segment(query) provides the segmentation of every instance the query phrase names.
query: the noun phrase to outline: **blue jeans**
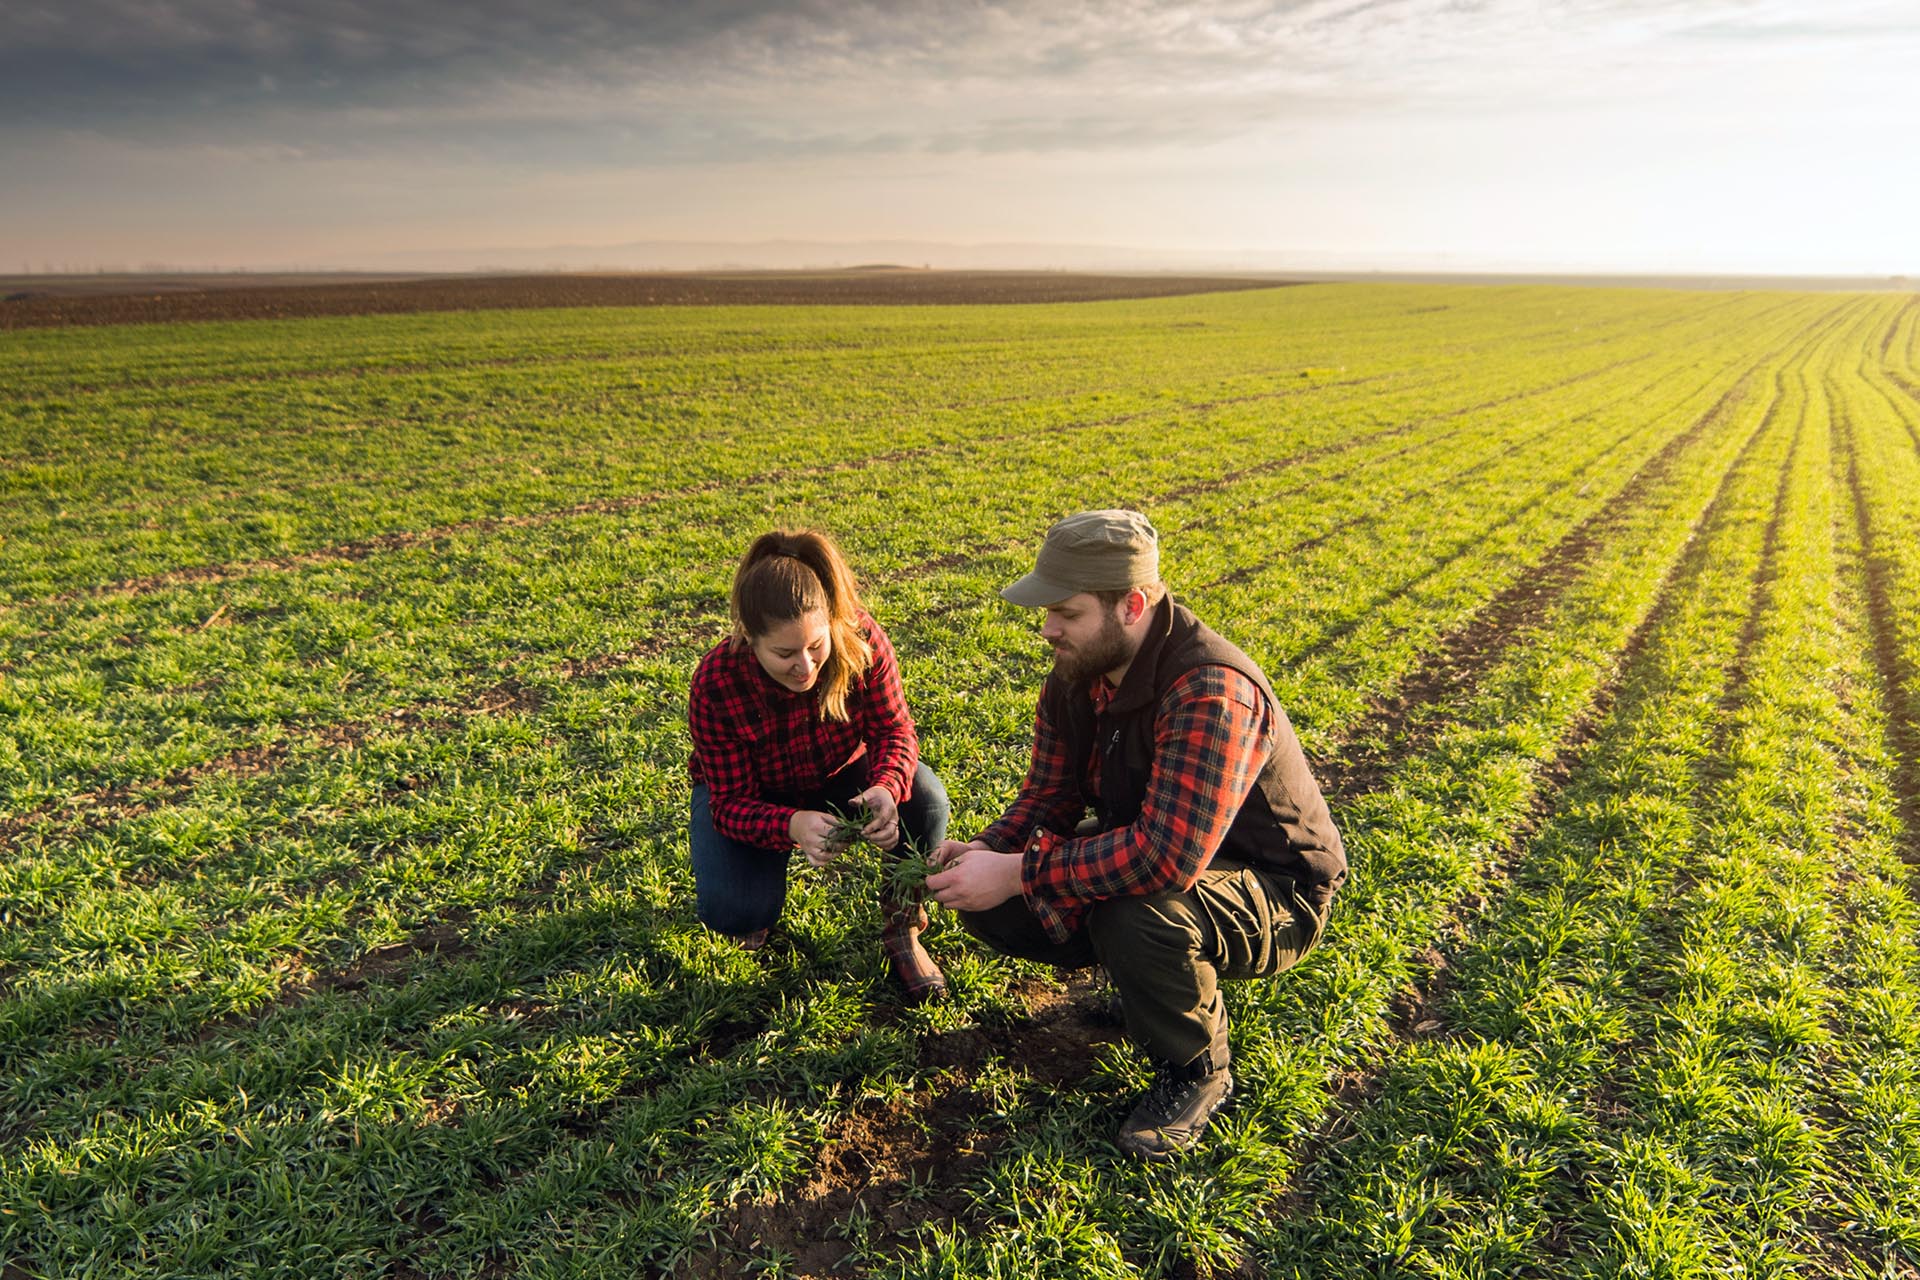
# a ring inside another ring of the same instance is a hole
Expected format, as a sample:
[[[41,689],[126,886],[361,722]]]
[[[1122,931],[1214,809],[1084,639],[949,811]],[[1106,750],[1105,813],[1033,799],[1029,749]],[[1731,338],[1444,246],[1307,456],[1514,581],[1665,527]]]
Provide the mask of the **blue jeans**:
[[[708,786],[701,784],[693,787],[691,802],[690,843],[698,919],[709,928],[724,934],[741,937],[773,925],[784,907],[791,848],[774,850],[753,847],[719,833],[712,821]],[[929,853],[946,835],[951,807],[942,781],[923,761],[913,777],[911,798],[899,805],[901,836]],[[845,809],[852,797],[867,788],[864,771],[858,764],[832,779],[823,791],[788,802],[802,809],[825,810],[829,804]]]

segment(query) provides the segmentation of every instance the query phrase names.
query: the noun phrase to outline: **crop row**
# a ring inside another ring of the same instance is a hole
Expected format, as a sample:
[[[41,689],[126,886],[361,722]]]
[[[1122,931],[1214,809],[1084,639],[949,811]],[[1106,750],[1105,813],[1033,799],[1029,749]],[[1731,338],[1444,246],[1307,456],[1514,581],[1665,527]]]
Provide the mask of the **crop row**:
[[[1368,362],[1340,376],[1367,377],[1411,366],[1378,338],[1365,350],[1342,351],[1335,333],[1302,341],[1330,318],[1323,308],[1295,325],[1274,326],[1271,302],[1238,322],[1163,329],[1154,345],[1116,343],[1102,326],[1049,337],[1026,313],[966,313],[942,333],[875,324],[813,350],[795,350],[796,333],[777,323],[751,353],[729,350],[738,335],[723,327],[675,357],[639,341],[597,363],[578,359],[551,369],[462,368],[457,350],[409,375],[350,375],[333,384],[214,387],[187,393],[162,385],[135,401],[93,398],[11,406],[0,444],[12,493],[0,556],[5,579],[23,584],[136,576],[180,565],[299,552],[400,527],[447,524],[500,512],[546,508],[658,488],[663,477],[736,479],[733,463],[818,450],[825,439],[838,457],[870,438],[931,432],[938,440],[971,434],[981,420],[1039,430],[1059,422],[1264,390],[1314,367]],[[62,564],[21,559],[25,544],[55,549]],[[1162,307],[1170,325],[1185,313],[1185,302]],[[661,446],[706,443],[705,453]]]
[[[437,363],[399,380],[356,376],[337,386],[266,386],[250,399],[222,386],[185,399],[161,386],[139,404],[54,403],[0,413],[0,453],[11,492],[0,527],[0,581],[14,600],[196,566],[297,555],[390,533],[623,497],[701,480],[727,484],[797,457],[844,461],[882,448],[963,441],[983,431],[1030,430],[1332,380],[1472,383],[1564,359],[1603,360],[1618,346],[1661,351],[1661,324],[1686,323],[1670,336],[1686,344],[1711,334],[1715,308],[1609,317],[1611,333],[1487,340],[1443,363],[1426,358],[1436,335],[1387,332],[1348,342],[1340,324],[1350,300],[1289,302],[1283,290],[1262,306],[1214,313],[1201,327],[1161,329],[1150,344],[1113,342],[1109,329],[1021,343],[1019,360],[1008,359],[1007,342],[1047,337],[1026,315],[974,312],[919,350],[887,327],[809,355],[779,349],[736,361],[703,343],[663,370],[643,348],[617,360],[528,374]],[[1188,301],[1114,317],[1178,324]],[[1783,304],[1747,302],[1748,313]]]
[[[1910,856],[1920,856],[1920,751],[1920,491],[1920,393],[1914,377],[1915,322],[1920,312],[1909,305],[1881,343],[1885,361],[1864,356],[1834,393],[1843,436],[1847,481],[1854,495],[1857,533],[1866,556],[1868,608],[1874,625],[1874,648],[1881,677],[1889,688],[1890,742],[1899,762],[1900,794]],[[1903,325],[1906,341],[1897,341]]]
[[[1840,574],[1850,513],[1828,467],[1829,411],[1819,369],[1795,377],[1767,442],[1748,459],[1627,669],[1611,711],[1543,829],[1516,860],[1506,893],[1465,923],[1365,1107],[1307,1180],[1319,1215],[1273,1233],[1276,1266],[1365,1275],[1384,1265],[1416,1274],[1691,1274],[1732,1265],[1751,1275],[1848,1265],[1877,1273],[1912,1261],[1916,1244],[1914,1126],[1897,1102],[1914,1083],[1914,1035],[1902,1014],[1920,993],[1912,904],[1894,845],[1879,713],[1855,587]]]
[[[185,584],[148,598],[66,609],[59,630],[27,636],[5,692],[24,714],[14,742],[16,813],[58,797],[162,777],[277,741],[289,724],[377,720],[412,702],[460,702],[456,681],[496,684],[528,655],[581,657],[634,644],[633,627],[683,615],[692,601],[712,602],[731,547],[710,530],[734,528],[769,501],[803,512],[812,499],[833,500],[851,477],[834,470],[808,484],[804,472],[628,513],[584,516],[551,529],[478,530],[376,556],[374,563],[345,562],[239,583]],[[954,548],[1001,543],[1017,501],[1001,494],[971,496],[979,475],[995,467],[1054,467],[1045,442],[1000,441],[981,454],[957,449],[945,466],[926,454],[874,472],[888,511],[928,498],[901,485],[903,473],[967,496],[962,509],[903,526],[883,517],[870,559],[883,577],[893,565],[950,557]],[[1240,472],[1365,440],[1340,423],[1308,418],[1288,437],[1272,440],[1264,404],[1223,407],[1172,427],[1183,438],[1215,444]],[[1076,442],[1089,455],[1078,472],[1145,503],[1221,465],[1207,450],[1140,460],[1138,446],[1160,422],[1091,425]],[[1553,398],[1503,396],[1506,416],[1559,413],[1553,402],[1598,394],[1600,383],[1590,379]],[[1634,367],[1612,377],[1624,395],[1642,395],[1671,372]],[[1131,453],[1131,467],[1152,460],[1166,480],[1135,484],[1105,460]],[[1454,433],[1490,420],[1483,412],[1449,424]],[[1377,455],[1360,449],[1347,464],[1350,469]],[[615,640],[581,631],[574,618]],[[687,563],[701,566],[690,588]]]
[[[301,780],[269,776],[244,781],[237,794],[216,787],[206,806],[162,811],[74,845],[81,859],[25,860],[14,871],[13,910],[26,920],[57,916],[57,932],[24,931],[15,935],[16,956],[38,955],[60,972],[79,950],[96,956],[115,932],[101,933],[110,920],[129,943],[169,936],[206,948],[204,915],[188,906],[183,893],[218,904],[222,914],[243,913],[254,928],[261,922],[252,907],[288,893],[294,883],[330,883],[336,868],[355,866],[391,844],[391,823],[379,840],[367,841],[359,813],[324,773]],[[1488,483],[1475,490],[1477,502],[1450,512],[1463,544],[1482,536],[1491,514],[1524,504],[1528,493],[1562,489],[1601,455],[1618,464],[1635,456],[1604,435],[1576,449],[1550,432],[1526,454],[1507,461],[1507,488]],[[1360,529],[1352,546],[1329,545],[1324,551],[1333,564],[1346,563],[1355,580],[1390,577],[1402,563],[1421,564],[1417,547],[1395,543],[1391,524]],[[1387,482],[1384,493],[1346,485],[1329,497],[1323,518],[1349,503],[1377,517],[1386,510],[1405,516],[1407,492]],[[274,803],[283,792],[301,793],[317,786],[331,790],[326,803],[297,810],[303,830],[287,841],[285,805]],[[410,773],[406,802],[426,813],[415,829],[429,836],[441,828],[432,787],[421,791],[417,773]],[[125,999],[118,965],[97,966],[87,979],[96,999]],[[1400,521],[1401,535],[1431,542],[1441,502],[1433,502],[1414,521]],[[1305,615],[1305,623],[1346,606],[1351,590],[1330,590]],[[196,971],[196,996],[218,1003],[221,989]],[[953,684],[954,655],[948,653],[932,666],[950,668],[926,685]],[[246,899],[230,900],[229,880],[244,881],[252,890]],[[393,800],[393,769],[387,769],[387,785],[374,795],[375,803]],[[1376,570],[1361,555],[1361,547],[1396,569]],[[275,866],[299,869],[294,882],[268,870]],[[1432,460],[1415,455],[1407,465],[1428,472]],[[143,953],[137,968],[151,978],[157,971]],[[1288,571],[1325,573],[1310,561]],[[1226,538],[1225,555],[1237,555],[1235,539]],[[250,976],[246,993],[257,1000],[260,992]],[[1202,553],[1193,568],[1205,570],[1210,558]],[[1590,430],[1591,423],[1578,420],[1570,430]],[[1235,490],[1239,502],[1261,496]],[[44,848],[49,836],[37,832],[35,844]],[[1549,461],[1569,470],[1543,472]],[[1392,478],[1382,466],[1378,480]]]
[[[783,1188],[858,1099],[831,1082],[858,1079],[855,1093],[913,1088],[913,1031],[942,1035],[1009,1002],[1006,971],[944,934],[963,1007],[875,1028],[864,1016],[872,962],[858,944],[860,909],[828,885],[807,886],[793,913],[796,952],[766,971],[716,947],[686,924],[672,834],[609,826],[590,860],[555,843],[537,901],[518,911],[476,911],[462,952],[409,960],[404,984],[323,990],[254,1027],[214,1028],[205,1049],[157,1052],[144,1073],[137,1017],[118,1046],[69,1042],[25,1074],[13,1102],[52,1131],[12,1189],[56,1205],[61,1241],[35,1240],[45,1254],[80,1257],[83,1244],[123,1256],[137,1239],[173,1244],[171,1259],[230,1258],[249,1240],[272,1239],[288,1260],[327,1254],[341,1267],[430,1236],[440,1243],[433,1263],[457,1270],[500,1239],[517,1258],[572,1244],[598,1244],[612,1259],[658,1258],[709,1218],[714,1201]],[[1527,804],[1529,780],[1569,731],[1731,457],[1751,432],[1758,406],[1740,406],[1692,442],[1599,546],[1581,574],[1464,708],[1454,707],[1385,797],[1367,797],[1347,811],[1378,869],[1343,902],[1342,935],[1298,981],[1248,995],[1242,1016],[1241,1055],[1267,1084],[1226,1133],[1243,1165],[1201,1179],[1213,1208],[1195,1218],[1196,1183],[1080,1165],[1136,1069],[1110,1056],[1078,1097],[1052,1102],[1011,1063],[979,1063],[964,1085],[982,1100],[981,1126],[1003,1140],[977,1183],[986,1233],[929,1237],[925,1260],[1031,1259],[1023,1228],[1057,1223],[1059,1247],[1102,1259],[1153,1257],[1152,1224],[1189,1220],[1233,1246],[1265,1200],[1265,1177],[1288,1168],[1287,1127],[1310,1121],[1285,1107],[1320,1092],[1333,1062],[1365,1060],[1386,1000],[1439,913]],[[593,813],[673,814],[671,768],[631,768],[631,761],[677,761],[674,688],[690,655],[671,648],[582,695],[558,691],[532,716],[474,723],[437,761],[446,828],[486,820],[470,841],[405,866],[401,881],[431,896],[473,871],[466,862]],[[928,736],[972,796],[1005,791],[1008,753],[1024,734],[1025,697],[1004,690],[1033,676],[1030,641],[994,611],[966,606],[941,615],[941,651],[912,673],[916,695],[949,666],[991,677],[966,699],[940,703]],[[1341,597],[1342,581],[1293,577],[1297,566],[1223,557],[1220,577],[1251,563],[1257,572],[1216,590],[1242,592],[1249,617],[1275,616],[1277,602]],[[937,599],[985,589],[1030,552],[1019,542],[921,590]],[[1329,1057],[1278,1049],[1276,1028],[1331,1028]],[[1507,487],[1452,509],[1463,530],[1527,489]],[[515,890],[515,874],[467,881],[480,908]],[[1423,838],[1431,828],[1458,863],[1430,882]],[[1536,546],[1551,546],[1580,510],[1529,530]],[[312,918],[263,922],[264,940],[322,925]],[[576,773],[627,761],[597,796]],[[1332,980],[1340,1001],[1297,1007],[1287,1003]],[[199,1214],[190,1246],[164,1236],[184,1211]],[[1505,461],[1549,485],[1538,459],[1518,451]],[[1042,1186],[1077,1188],[1066,1202],[1034,1198]],[[1359,667],[1371,636],[1353,632],[1349,661]],[[926,597],[902,592],[905,630]],[[742,1088],[759,1091],[760,1104],[726,1107]],[[813,998],[780,1003],[799,976]],[[1322,701],[1329,733],[1348,719]],[[1392,522],[1364,526],[1366,540],[1393,533]],[[241,901],[234,924],[267,916]],[[1394,963],[1369,970],[1366,958],[1386,949]],[[1698,416],[1726,390],[1703,388]],[[123,1201],[119,1188],[160,1188]],[[1230,516],[1236,487],[1218,491]],[[258,1114],[239,1098],[271,1099]]]

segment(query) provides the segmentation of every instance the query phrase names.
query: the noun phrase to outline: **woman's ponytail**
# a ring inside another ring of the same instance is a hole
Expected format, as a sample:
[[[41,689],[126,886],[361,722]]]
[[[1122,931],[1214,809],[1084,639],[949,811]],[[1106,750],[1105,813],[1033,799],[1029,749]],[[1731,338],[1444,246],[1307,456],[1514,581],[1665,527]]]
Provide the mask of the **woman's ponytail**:
[[[842,722],[848,720],[847,702],[852,683],[865,674],[872,661],[872,650],[859,624],[861,605],[855,580],[836,544],[823,531],[808,530],[767,532],[753,541],[736,571],[730,599],[734,644],[745,644],[779,624],[792,621],[818,609],[826,615],[832,651],[823,666],[817,688],[822,716]]]

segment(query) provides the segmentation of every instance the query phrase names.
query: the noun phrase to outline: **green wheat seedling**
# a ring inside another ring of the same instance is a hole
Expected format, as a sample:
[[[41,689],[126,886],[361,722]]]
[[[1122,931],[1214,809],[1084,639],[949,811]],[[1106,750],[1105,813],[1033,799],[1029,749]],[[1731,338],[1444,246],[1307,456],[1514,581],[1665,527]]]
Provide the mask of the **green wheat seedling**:
[[[780,1229],[731,1251],[806,1185],[865,1197],[858,1270],[915,1275],[1556,1274],[1572,1256],[1605,1273],[1909,1274],[1920,1251],[1920,918],[1906,865],[1920,698],[1920,303],[1908,296],[1393,285],[1383,281],[1081,307],[557,310],[0,333],[0,966],[0,1254],[25,1275],[358,1273],[403,1257],[434,1273],[549,1272],[573,1255],[610,1274],[822,1266]],[[1176,1171],[1116,1164],[1108,1139],[1142,1063],[1120,1043],[1075,1059],[1077,1024],[1033,1000],[1033,972],[938,929],[928,943],[958,998],[911,1019],[875,1007],[874,905],[922,897],[931,849],[874,849],[860,811],[839,815],[829,876],[795,884],[782,918],[800,945],[748,955],[717,945],[697,916],[687,834],[688,678],[726,628],[726,589],[744,541],[771,523],[830,525],[863,579],[962,833],[980,830],[1018,787],[1047,656],[998,588],[1027,570],[1044,524],[1099,494],[1145,508],[1166,531],[1175,593],[1263,665],[1315,763],[1358,762],[1329,794],[1355,867],[1322,946],[1280,981],[1230,984],[1237,1099]],[[827,432],[835,456],[795,464]]]
[[[828,810],[833,819],[833,826],[828,842],[829,846],[845,851],[867,842],[864,832],[865,827],[873,821],[876,815],[869,805],[861,803],[849,811],[843,811],[837,807],[829,805]]]
[[[850,852],[864,845],[878,854],[879,873],[887,902],[899,905],[918,904],[924,900],[926,879],[939,868],[912,839],[904,836],[895,851],[881,850],[862,834],[875,815],[869,806],[862,804],[847,812],[830,806],[829,811],[835,820],[829,843]],[[844,857],[830,865],[850,871],[855,868]]]
[[[925,900],[927,878],[940,869],[915,842],[903,837],[899,850],[888,858],[884,870],[887,901],[901,905],[917,905]]]

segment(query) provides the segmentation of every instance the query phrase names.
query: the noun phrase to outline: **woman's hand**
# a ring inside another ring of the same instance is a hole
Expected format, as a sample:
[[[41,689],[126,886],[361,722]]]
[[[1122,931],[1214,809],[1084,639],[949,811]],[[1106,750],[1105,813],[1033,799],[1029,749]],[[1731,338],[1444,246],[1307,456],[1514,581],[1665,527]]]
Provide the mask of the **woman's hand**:
[[[851,802],[854,806],[865,805],[874,816],[862,829],[862,835],[882,850],[893,848],[900,840],[899,816],[897,802],[891,792],[881,785],[875,785],[855,796]]]
[[[789,822],[789,834],[793,844],[801,850],[810,865],[816,868],[823,868],[829,864],[844,850],[844,846],[831,842],[836,820],[830,815],[821,811],[796,810]]]

